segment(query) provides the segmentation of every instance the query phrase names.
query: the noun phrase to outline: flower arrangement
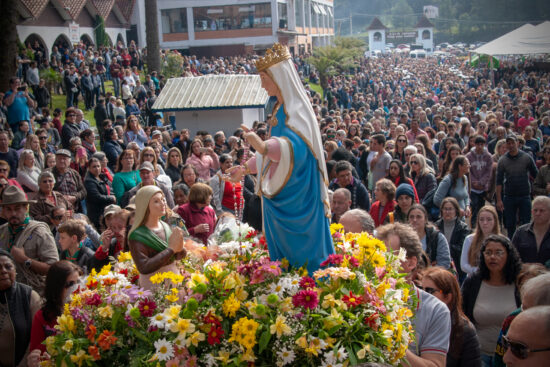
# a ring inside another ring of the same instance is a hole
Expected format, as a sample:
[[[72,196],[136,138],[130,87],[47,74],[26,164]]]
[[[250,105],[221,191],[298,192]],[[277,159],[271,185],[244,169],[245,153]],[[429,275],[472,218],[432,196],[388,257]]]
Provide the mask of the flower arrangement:
[[[384,243],[364,233],[344,235],[341,225],[331,226],[336,252],[324,261],[323,268],[310,275],[303,269],[290,269],[287,262],[271,261],[262,239],[250,228],[238,231],[234,239],[219,245],[219,257],[215,260],[204,260],[197,256],[189,256],[181,262],[182,274],[158,273],[151,280],[158,287],[153,291],[144,290],[135,285],[137,271],[128,253],[120,254],[117,265],[104,267],[99,273],[93,272],[88,276],[85,289],[74,293],[58,320],[57,333],[44,341],[51,359],[43,361],[42,365],[93,366],[108,365],[119,366],[346,366],[368,361],[395,363],[403,358],[411,337],[411,309],[415,301],[409,297],[409,287],[399,270],[404,253],[397,255],[387,252]]]

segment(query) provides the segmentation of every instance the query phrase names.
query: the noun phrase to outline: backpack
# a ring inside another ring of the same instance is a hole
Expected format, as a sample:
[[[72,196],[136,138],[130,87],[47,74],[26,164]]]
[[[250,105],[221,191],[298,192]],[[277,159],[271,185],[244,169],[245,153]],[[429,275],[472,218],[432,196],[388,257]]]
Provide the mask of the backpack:
[[[436,206],[433,200],[434,200],[435,194],[439,186],[436,186],[436,187],[428,192],[424,197],[421,204],[423,205],[428,213],[430,221],[434,221],[440,218],[440,208]],[[452,189],[452,184],[449,188],[448,192],[446,193],[445,197],[448,197]]]

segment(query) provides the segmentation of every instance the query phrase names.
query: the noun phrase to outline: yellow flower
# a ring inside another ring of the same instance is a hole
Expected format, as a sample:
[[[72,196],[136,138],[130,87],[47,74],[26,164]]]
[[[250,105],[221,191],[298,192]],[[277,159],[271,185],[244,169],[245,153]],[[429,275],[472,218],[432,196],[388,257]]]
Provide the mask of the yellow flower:
[[[376,292],[378,296],[378,297],[382,298],[385,294],[387,289],[391,288],[390,284],[386,281],[382,283],[376,288]]]
[[[236,299],[234,293],[233,293],[223,302],[222,307],[222,309],[225,315],[231,317],[235,317],[236,313],[240,308],[241,305],[239,300]]]
[[[161,283],[164,279],[164,277],[162,277],[161,273],[157,273],[155,274],[149,278],[152,284],[157,284]]]
[[[98,312],[101,317],[104,318],[112,318],[113,314],[113,310],[110,305],[105,305],[107,306],[98,308]]]
[[[74,319],[73,320],[72,316],[65,314],[62,315],[57,318],[57,325],[54,327],[56,328],[62,332],[75,332],[76,330]]]
[[[118,262],[123,262],[132,260],[132,257],[130,252],[120,252],[118,258]]]
[[[171,293],[170,295],[166,295],[165,298],[166,299],[171,302],[173,303],[178,301],[179,299],[178,293],[179,293],[178,289],[177,288],[173,288],[171,289]]]
[[[244,290],[244,287],[237,287],[235,290],[235,294],[236,298],[240,301],[243,301],[247,299],[248,297],[248,292]]]
[[[203,283],[208,283],[208,280],[205,275],[197,271],[197,272],[192,273],[190,279],[187,284],[188,289],[189,288],[193,288],[197,285]]]
[[[295,343],[300,347],[303,349],[307,348],[308,344],[307,345],[307,340],[305,336],[303,336],[298,339],[297,339]]]
[[[291,328],[285,323],[287,318],[283,317],[285,316],[279,315],[276,319],[275,323],[270,326],[270,330],[271,334],[275,334],[276,333],[278,338],[280,338],[283,334],[286,335],[290,335],[291,333]]]
[[[238,287],[242,287],[244,284],[244,278],[239,274],[235,272],[231,272],[225,279],[223,283],[224,290],[225,289],[233,289]]]
[[[111,265],[109,262],[107,265],[103,266],[103,267],[99,273],[98,275],[103,276],[108,275],[108,274],[111,270]]]
[[[386,264],[385,257],[378,253],[374,253],[376,254],[373,254],[371,261],[374,266],[377,267],[384,267]]]
[[[223,350],[219,352],[218,357],[215,357],[215,359],[221,361],[222,363],[222,365],[227,365],[230,359],[231,353],[227,351],[223,351]]]
[[[172,272],[167,272],[169,273],[165,273],[165,278],[170,280],[172,283],[176,284],[180,284],[183,282],[184,278],[181,274],[177,274]]]
[[[286,297],[281,303],[279,307],[282,312],[284,313],[288,312],[293,309],[292,298],[290,297]]]
[[[195,331],[195,326],[191,321],[190,319],[186,319],[178,318],[178,320],[171,325],[170,328],[171,331],[174,332],[181,334],[191,333]]]
[[[335,307],[336,303],[336,301],[333,295],[331,294],[327,294],[323,299],[323,301],[321,305],[322,308],[326,309]]]
[[[164,313],[167,318],[167,319],[172,320],[178,317],[181,310],[181,305],[174,305],[167,309],[166,309]]]
[[[55,338],[54,336],[50,336],[46,338],[44,343],[46,347],[46,350],[50,356],[54,356],[57,355],[57,351],[55,347]]]
[[[186,345],[189,347],[191,344],[195,346],[196,348],[198,345],[198,343],[205,340],[205,334],[200,332],[201,331],[196,331],[192,333],[186,341]]]
[[[229,342],[233,342],[234,341],[246,348],[249,349],[253,348],[256,343],[256,332],[260,324],[254,320],[244,317],[235,322],[232,326],[232,333]]]
[[[339,232],[343,232],[344,228],[342,224],[338,223],[334,223],[330,225],[330,229],[331,235],[334,235],[334,233]]]
[[[66,352],[70,352],[72,350],[73,346],[73,341],[70,339],[68,339],[62,347],[61,349],[65,351]]]
[[[403,292],[402,296],[402,300],[403,302],[407,302],[409,297],[409,289],[407,288],[405,288],[401,291]]]
[[[75,354],[70,356],[71,361],[79,366],[80,366],[88,359],[90,359],[90,356],[86,354],[87,353],[83,350],[81,349]]]

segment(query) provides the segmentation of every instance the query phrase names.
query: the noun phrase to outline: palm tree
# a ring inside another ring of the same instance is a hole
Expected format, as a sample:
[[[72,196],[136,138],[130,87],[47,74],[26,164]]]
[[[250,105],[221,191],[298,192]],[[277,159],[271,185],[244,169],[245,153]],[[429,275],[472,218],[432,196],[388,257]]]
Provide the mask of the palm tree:
[[[145,0],[145,14],[147,57],[147,67],[148,73],[155,71],[160,72],[161,68],[160,51],[157,11],[157,0]]]
[[[319,74],[320,84],[324,92],[328,87],[328,77],[335,74],[339,71],[341,72],[346,70],[355,65],[354,60],[353,62],[354,53],[353,49],[347,49],[336,46],[325,46],[314,49],[313,56],[308,58],[308,62],[313,65]]]

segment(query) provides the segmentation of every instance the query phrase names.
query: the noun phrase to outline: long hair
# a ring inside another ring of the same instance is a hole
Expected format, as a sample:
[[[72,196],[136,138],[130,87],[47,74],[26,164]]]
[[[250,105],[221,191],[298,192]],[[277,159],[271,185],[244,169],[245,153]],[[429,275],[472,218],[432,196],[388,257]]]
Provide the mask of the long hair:
[[[429,173],[433,174],[435,173],[433,169],[429,166],[427,164],[426,159],[422,154],[416,153],[409,158],[411,159],[415,158],[418,163],[419,167],[419,177],[422,177]],[[414,175],[414,172],[411,168],[411,176]]]
[[[401,184],[406,183],[408,183],[406,179],[405,173],[403,165],[399,159],[393,159],[390,163],[390,168],[392,164],[396,164],[398,167],[399,172],[398,175],[399,181],[398,181],[390,176],[389,171],[386,178],[393,182],[396,186],[396,187]]]
[[[454,151],[458,151],[459,155],[461,152],[461,150],[458,144],[452,144],[446,152],[444,161],[441,172],[440,173],[440,177],[442,178],[449,172],[452,162],[451,153]]]
[[[179,169],[183,163],[181,152],[178,147],[174,147],[169,149],[167,155],[166,168],[173,165],[170,162],[170,156],[172,153],[176,153],[177,154],[179,158],[179,162],[180,166],[178,166],[174,167]]]
[[[117,160],[116,171],[117,172],[121,172],[122,170],[122,161],[125,157],[127,154],[131,154],[134,158],[134,163],[131,169],[132,170],[136,170],[137,166],[137,160],[135,156],[134,157],[134,153],[131,149],[127,149],[122,151]]]
[[[475,266],[479,266],[479,260],[481,248],[484,238],[484,236],[479,224],[480,216],[482,212],[487,212],[491,214],[495,223],[492,232],[492,234],[500,235],[500,226],[499,221],[498,214],[494,206],[490,205],[485,205],[479,210],[477,218],[476,226],[473,238],[470,247],[468,251],[468,261],[470,265]]]
[[[39,139],[37,135],[33,134],[29,134],[26,139],[24,147],[25,149],[29,149],[33,151],[34,154],[38,156],[39,163],[44,163],[44,155],[41,148],[39,146],[38,151],[36,151],[32,150],[32,142],[34,140],[39,141]]]
[[[420,135],[416,137],[416,140],[422,144],[426,153],[431,153],[435,156],[437,155],[433,150],[430,143],[430,139],[428,136],[422,135]],[[435,161],[434,164],[436,163]]]
[[[393,152],[394,158],[396,155],[400,155],[404,154],[404,150],[405,148],[408,144],[408,140],[405,134],[398,134],[395,140],[395,144]],[[398,146],[398,141],[400,138],[404,138],[407,141],[403,147],[402,151],[400,152],[399,153]]]
[[[422,277],[425,278],[430,279],[443,294],[444,296],[449,294],[452,296],[448,306],[451,316],[451,334],[450,339],[452,342],[452,349],[457,352],[462,350],[462,337],[465,324],[469,322],[462,309],[462,298],[459,284],[455,276],[450,272],[440,267],[430,267],[422,272]]]
[[[152,153],[154,158],[152,164],[154,168],[155,172],[155,176],[159,174],[159,169],[157,164],[158,160],[157,159],[157,155],[155,151],[151,146],[146,146],[148,147],[144,147],[140,154],[138,166],[142,164],[145,160],[144,161],[144,157],[147,152]]]
[[[65,285],[68,277],[75,272],[81,274],[82,270],[75,264],[69,261],[61,260],[51,265],[46,276],[44,296],[45,300],[42,309],[44,319],[48,322],[54,320],[62,314],[64,302],[63,297],[63,293],[65,289]]]
[[[460,178],[465,185],[466,181],[466,177],[465,176],[459,177],[460,173],[459,171],[461,166],[467,163],[468,162],[466,157],[462,155],[458,155],[452,162],[449,173],[451,176],[452,187],[456,187],[458,181]]]
[[[490,272],[485,261],[485,258],[483,253],[490,242],[495,242],[500,244],[506,249],[507,259],[503,271],[506,284],[514,284],[521,269],[522,263],[518,252],[509,239],[502,235],[490,235],[484,240],[480,250],[479,265],[479,272],[483,280],[490,280]]]

